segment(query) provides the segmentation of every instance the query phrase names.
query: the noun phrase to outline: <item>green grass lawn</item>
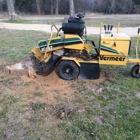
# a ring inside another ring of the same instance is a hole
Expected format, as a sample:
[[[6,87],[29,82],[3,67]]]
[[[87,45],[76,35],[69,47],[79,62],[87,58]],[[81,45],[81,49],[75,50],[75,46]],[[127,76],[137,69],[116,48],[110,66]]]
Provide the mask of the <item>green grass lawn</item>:
[[[45,39],[49,37],[49,35],[43,32],[27,31],[23,31],[0,29],[0,78],[0,140],[47,140],[117,140],[140,140],[140,87],[139,85],[140,79],[135,79],[130,76],[130,70],[133,65],[121,66],[101,66],[101,74],[104,76],[97,80],[89,80],[67,81],[73,90],[73,95],[69,98],[62,98],[60,94],[55,103],[50,103],[47,101],[41,102],[45,97],[48,92],[43,90],[43,85],[39,92],[37,91],[38,87],[36,87],[36,91],[31,91],[27,94],[26,88],[30,87],[31,84],[34,84],[34,81],[24,83],[20,83],[20,81],[15,81],[15,78],[7,76],[2,72],[3,64],[9,63],[13,63],[25,60],[29,60],[30,52],[31,49],[36,46],[37,42],[41,39]],[[68,117],[61,119],[58,116],[58,111],[61,103],[67,110]],[[98,44],[99,36],[88,36],[89,39],[95,40],[95,43]],[[132,38],[132,46],[135,45],[136,38]],[[134,46],[131,50],[131,55],[135,53]],[[6,86],[10,89],[5,90]],[[39,102],[33,102],[37,100]]]
[[[38,41],[42,39],[46,40],[49,36],[50,35],[43,32],[28,31],[24,31],[12,30],[0,29],[1,34],[0,37],[0,50],[1,48],[0,55],[0,59],[7,62],[8,61],[12,61],[10,62],[17,61],[23,59],[29,59],[29,55],[31,54],[30,50],[35,47],[37,47],[37,45]]]

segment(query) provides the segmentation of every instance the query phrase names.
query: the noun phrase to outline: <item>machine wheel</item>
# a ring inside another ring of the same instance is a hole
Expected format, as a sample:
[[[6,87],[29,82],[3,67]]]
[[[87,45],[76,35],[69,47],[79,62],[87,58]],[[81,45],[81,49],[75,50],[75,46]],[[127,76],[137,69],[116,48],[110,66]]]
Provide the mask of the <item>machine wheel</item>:
[[[61,61],[58,65],[56,69],[56,72],[59,78],[66,80],[72,80],[76,78],[78,76],[79,72],[79,67],[72,61]]]
[[[132,69],[131,72],[131,76],[135,78],[140,78],[139,67],[139,65],[135,65]]]

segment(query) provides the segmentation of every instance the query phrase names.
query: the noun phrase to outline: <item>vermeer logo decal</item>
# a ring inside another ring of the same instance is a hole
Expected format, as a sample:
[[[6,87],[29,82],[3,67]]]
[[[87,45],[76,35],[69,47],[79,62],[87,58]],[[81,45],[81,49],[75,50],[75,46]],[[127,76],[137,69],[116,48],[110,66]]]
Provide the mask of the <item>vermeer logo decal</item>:
[[[100,60],[109,61],[124,61],[126,59],[123,57],[109,57],[102,55],[101,57],[100,55]]]

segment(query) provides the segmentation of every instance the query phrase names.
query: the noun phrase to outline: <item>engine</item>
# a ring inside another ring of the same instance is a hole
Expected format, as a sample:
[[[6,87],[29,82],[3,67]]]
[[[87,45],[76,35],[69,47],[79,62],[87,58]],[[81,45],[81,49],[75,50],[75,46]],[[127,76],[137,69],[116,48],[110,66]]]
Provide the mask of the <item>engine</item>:
[[[64,33],[65,34],[79,34],[77,35],[82,36],[84,32],[85,24],[84,26],[85,23],[86,22],[81,19],[85,17],[84,16],[83,14],[77,14],[77,17],[69,17],[68,19],[68,23],[62,23],[62,30]]]

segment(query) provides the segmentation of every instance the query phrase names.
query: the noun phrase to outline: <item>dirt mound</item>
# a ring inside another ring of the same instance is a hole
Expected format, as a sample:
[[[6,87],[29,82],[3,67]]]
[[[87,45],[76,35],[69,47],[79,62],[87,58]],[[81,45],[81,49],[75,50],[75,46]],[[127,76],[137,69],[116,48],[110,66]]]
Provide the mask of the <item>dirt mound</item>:
[[[28,77],[24,75],[20,77],[24,82],[29,84],[28,87],[29,88],[24,89],[24,91],[29,93],[31,96],[31,94],[37,96],[37,98],[35,100],[38,98],[39,100],[38,96],[43,96],[44,98],[42,99],[41,97],[41,100],[46,100],[49,102],[47,103],[54,102],[59,99],[61,101],[65,98],[67,98],[69,101],[69,98],[73,92],[72,88],[70,87],[70,83],[67,81],[61,80],[63,79],[58,78],[55,72],[52,72],[50,75],[46,76],[37,75],[37,78],[33,79],[29,78]]]
[[[70,102],[74,97],[74,88],[72,88],[72,85],[73,81],[66,81],[59,78],[54,71],[49,75],[48,76],[36,75],[33,80],[33,78],[29,77],[29,69],[32,68],[32,65],[30,61],[23,61],[25,62],[20,62],[13,65],[10,65],[5,67],[6,69],[4,73],[3,72],[3,77],[0,84],[1,88],[0,92],[2,93],[6,93],[8,92],[11,94],[15,95],[19,94],[20,97],[21,95],[24,100],[25,98],[25,102],[32,102],[32,101],[37,102],[45,102],[53,104],[51,103],[63,102],[63,100]],[[94,80],[84,80],[78,79],[74,82],[78,82],[79,83],[84,81],[86,83],[86,87],[92,91],[102,90],[100,84],[102,82],[108,80],[108,77],[106,73],[105,72],[101,72],[100,77],[100,79]]]
[[[40,102],[45,102],[43,101],[50,103],[54,102],[59,99],[59,101],[62,101],[63,99],[67,99],[67,101],[69,101],[73,92],[73,90],[70,86],[71,81],[65,81],[59,78],[58,77],[55,72],[53,72],[49,75],[47,76],[37,75],[34,79],[29,77],[29,68],[33,66],[32,65],[31,62],[27,61],[25,62],[20,62],[13,65],[9,65],[5,67],[3,74],[3,78],[1,82],[2,84],[0,85],[2,90],[0,92],[7,93],[5,92],[10,92],[13,94],[20,94],[23,96],[28,96],[29,101],[30,100],[34,100],[35,102],[39,101]]]

